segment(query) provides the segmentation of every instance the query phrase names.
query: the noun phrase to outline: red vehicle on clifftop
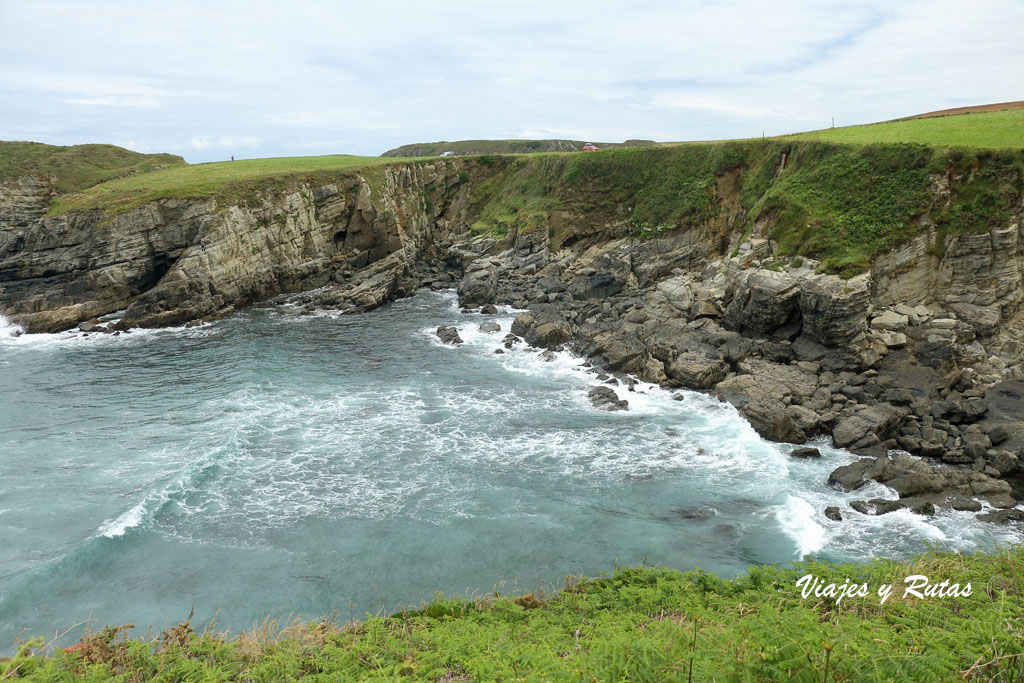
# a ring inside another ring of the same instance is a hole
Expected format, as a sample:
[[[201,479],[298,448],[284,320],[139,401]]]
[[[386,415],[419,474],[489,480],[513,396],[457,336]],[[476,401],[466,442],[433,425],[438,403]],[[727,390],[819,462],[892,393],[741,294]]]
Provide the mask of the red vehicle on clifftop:
[[[584,145],[582,149],[584,151],[598,151],[599,149],[596,145],[589,143],[585,145]]]

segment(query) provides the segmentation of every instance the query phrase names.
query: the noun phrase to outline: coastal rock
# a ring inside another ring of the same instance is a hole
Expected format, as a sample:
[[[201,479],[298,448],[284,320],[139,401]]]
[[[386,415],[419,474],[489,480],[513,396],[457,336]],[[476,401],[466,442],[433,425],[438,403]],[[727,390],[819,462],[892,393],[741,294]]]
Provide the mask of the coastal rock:
[[[871,320],[870,327],[875,330],[880,330],[898,332],[906,328],[908,324],[908,317],[895,312],[886,310]]]
[[[977,520],[1003,525],[1013,522],[1024,522],[1024,510],[1014,509],[1008,509],[1004,510],[995,510],[982,514],[976,515]]]
[[[561,310],[556,307],[540,305],[534,307],[532,311],[521,313],[516,316],[511,328],[513,334],[521,337],[530,345],[544,348],[553,349],[567,343],[572,337],[572,328],[566,320]]]
[[[795,424],[791,418],[784,403],[776,399],[760,398],[748,402],[740,409],[740,413],[747,419],[758,434],[771,441],[793,443],[800,443],[806,441],[806,435]]]
[[[698,352],[683,351],[666,369],[667,376],[677,381],[684,387],[699,390],[705,390],[710,389],[725,379],[729,368],[722,358],[708,355]]]
[[[798,315],[798,301],[800,294],[800,289],[796,281],[787,274],[770,271],[754,271],[740,275],[736,280],[732,297],[723,317],[723,324],[727,329],[736,330],[750,329],[762,333],[770,333],[794,321]]]
[[[496,295],[498,275],[496,265],[488,261],[481,260],[474,262],[460,283],[457,292],[460,306],[475,306],[493,303]]]
[[[840,420],[833,429],[833,438],[836,446],[843,448],[850,446],[870,435],[874,435],[878,441],[883,441],[893,436],[909,412],[905,409],[883,403],[879,403]]]
[[[453,326],[442,326],[437,328],[436,335],[443,343],[453,345],[460,344],[464,342],[459,335],[457,328]]]
[[[971,509],[973,504],[962,502],[974,498],[981,498],[998,508],[1012,508],[1015,502],[1012,498],[1009,484],[981,473],[942,466],[935,466],[906,454],[898,454],[864,459],[836,468],[829,477],[829,484],[850,491],[859,489],[870,481],[877,481],[895,490],[902,504],[913,509],[929,510],[928,505],[961,509]]]
[[[491,321],[483,323],[479,325],[479,330],[486,333],[495,333],[500,331],[501,327],[499,323]]]
[[[835,276],[818,275],[808,278],[801,284],[799,306],[803,322],[802,336],[808,340],[829,347],[839,347],[853,344],[863,337],[866,329],[866,318],[870,303],[869,279],[867,275],[858,276],[845,281]]]
[[[588,390],[587,395],[594,407],[608,411],[621,411],[628,410],[628,402],[625,400],[620,400],[614,390],[606,386],[594,386]]]

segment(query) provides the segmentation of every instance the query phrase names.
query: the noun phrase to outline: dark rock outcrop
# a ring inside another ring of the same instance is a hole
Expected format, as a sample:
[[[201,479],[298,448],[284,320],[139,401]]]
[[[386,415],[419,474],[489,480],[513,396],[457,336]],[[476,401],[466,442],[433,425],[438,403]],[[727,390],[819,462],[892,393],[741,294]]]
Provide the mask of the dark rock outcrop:
[[[614,390],[606,386],[595,386],[588,390],[587,395],[594,407],[608,411],[619,411],[628,410],[628,401],[624,400],[620,400]]]

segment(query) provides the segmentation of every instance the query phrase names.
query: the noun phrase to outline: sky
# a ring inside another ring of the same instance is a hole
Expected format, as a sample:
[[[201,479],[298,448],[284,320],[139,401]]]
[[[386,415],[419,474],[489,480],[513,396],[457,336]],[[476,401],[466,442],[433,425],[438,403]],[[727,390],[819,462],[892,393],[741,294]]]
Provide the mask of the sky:
[[[1024,0],[846,0],[842,1],[680,0],[673,2],[534,1],[498,2],[289,1],[0,0],[0,140],[35,140],[51,144],[111,143],[138,151],[175,153],[192,163],[225,159],[346,153],[373,156],[404,143],[487,138],[567,138],[590,142],[637,138],[670,141],[756,137],[836,126],[871,122],[951,107],[1024,99]]]

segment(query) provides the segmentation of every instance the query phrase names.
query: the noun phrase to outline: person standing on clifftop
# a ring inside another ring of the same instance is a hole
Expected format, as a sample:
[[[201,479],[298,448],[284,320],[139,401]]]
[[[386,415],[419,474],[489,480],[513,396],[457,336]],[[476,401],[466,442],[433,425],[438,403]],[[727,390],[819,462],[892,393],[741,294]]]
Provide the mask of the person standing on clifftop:
[[[232,163],[234,161],[234,157],[232,154],[231,159]]]

